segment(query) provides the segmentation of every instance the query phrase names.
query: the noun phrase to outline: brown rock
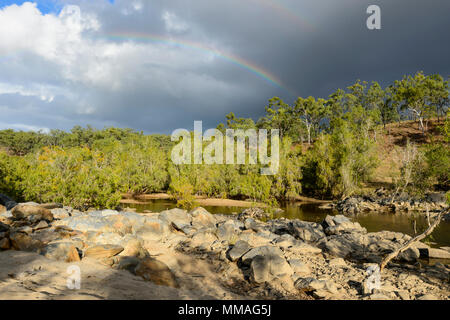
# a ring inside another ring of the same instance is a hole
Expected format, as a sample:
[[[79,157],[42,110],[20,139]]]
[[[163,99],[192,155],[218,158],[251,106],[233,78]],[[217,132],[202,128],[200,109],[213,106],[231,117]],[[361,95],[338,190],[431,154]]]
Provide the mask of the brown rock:
[[[9,230],[10,229],[9,225],[5,224],[0,221],[0,232],[5,232]]]
[[[124,249],[123,247],[116,245],[97,245],[88,248],[85,250],[84,255],[85,257],[89,257],[94,258],[99,260],[109,258],[117,255],[123,251]]]
[[[74,246],[71,246],[67,253],[67,259],[64,261],[69,262],[76,262],[81,261],[78,251]]]
[[[10,242],[8,238],[3,238],[1,239],[0,240],[0,250],[6,250],[10,249],[11,245],[10,246]]]
[[[36,251],[43,247],[43,243],[41,241],[33,239],[28,235],[25,233],[19,232],[15,232],[10,235],[10,239],[12,246],[15,250],[24,251]]]
[[[51,210],[52,209],[63,208],[63,205],[58,203],[48,203],[46,204],[40,204],[39,206],[43,208]]]
[[[42,252],[44,256],[50,259],[61,261],[70,262],[75,262],[80,261],[80,257],[78,251],[75,246],[73,242],[54,242],[47,245]]]
[[[33,229],[34,230],[39,230],[44,229],[49,227],[48,223],[45,221],[43,220],[39,222]]]
[[[139,276],[148,281],[155,283],[156,285],[165,286],[176,288],[180,287],[176,278],[172,272],[166,264],[153,258],[146,258],[139,263],[135,270],[135,274]]]
[[[50,210],[36,205],[28,205],[22,204],[24,205],[18,205],[11,210],[11,212],[14,218],[18,219],[22,219],[26,218],[30,216],[34,216],[34,218],[36,221],[40,220],[53,221],[53,216]]]

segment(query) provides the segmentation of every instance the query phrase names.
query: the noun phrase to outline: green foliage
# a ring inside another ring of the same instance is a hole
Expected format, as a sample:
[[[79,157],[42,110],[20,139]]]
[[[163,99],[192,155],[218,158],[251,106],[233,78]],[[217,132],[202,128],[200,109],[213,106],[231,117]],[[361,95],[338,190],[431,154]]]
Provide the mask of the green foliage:
[[[244,199],[272,204],[278,201],[294,199],[303,193],[320,197],[344,197],[359,191],[362,184],[370,178],[378,162],[375,150],[377,133],[379,129],[411,112],[419,119],[422,129],[426,131],[427,119],[434,115],[443,116],[448,108],[448,83],[439,75],[427,76],[420,72],[412,76],[408,76],[384,89],[376,82],[358,81],[345,89],[338,89],[326,99],[310,97],[306,98],[298,97],[291,106],[278,97],[271,98],[265,108],[265,115],[256,122],[250,118],[241,118],[232,113],[226,114],[226,123],[216,127],[223,132],[227,129],[280,129],[280,165],[278,173],[273,176],[260,175],[260,165],[174,165],[169,159],[174,144],[167,135],[147,135],[130,129],[112,128],[99,129],[76,126],[69,132],[52,129],[49,133],[0,130],[0,187],[0,191],[21,200],[43,202],[60,202],[80,208],[93,207],[116,207],[123,192],[146,193],[168,191],[179,201],[179,205],[186,208],[194,208],[196,196]],[[443,128],[444,141],[437,141],[421,149],[411,145],[407,148],[397,183],[403,188],[419,193],[434,186],[445,190],[449,189],[449,123],[448,116]]]

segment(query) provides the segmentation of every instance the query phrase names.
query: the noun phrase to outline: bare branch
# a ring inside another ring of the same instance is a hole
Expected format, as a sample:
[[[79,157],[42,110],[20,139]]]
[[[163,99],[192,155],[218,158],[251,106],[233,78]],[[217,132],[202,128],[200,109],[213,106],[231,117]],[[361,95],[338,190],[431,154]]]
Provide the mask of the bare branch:
[[[414,245],[415,243],[420,241],[430,235],[439,224],[444,214],[449,212],[449,209],[445,210],[442,210],[438,215],[433,223],[434,224],[429,225],[428,229],[423,233],[413,238],[409,241],[403,246],[389,254],[384,258],[380,264],[380,271],[381,271],[385,268],[387,264],[399,254],[405,251]]]

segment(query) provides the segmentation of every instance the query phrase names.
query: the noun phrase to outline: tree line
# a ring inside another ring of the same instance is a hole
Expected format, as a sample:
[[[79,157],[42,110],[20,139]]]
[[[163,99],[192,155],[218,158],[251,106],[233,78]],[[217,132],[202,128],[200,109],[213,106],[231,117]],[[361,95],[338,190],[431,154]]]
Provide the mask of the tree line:
[[[271,204],[305,195],[323,198],[340,198],[361,192],[362,184],[370,180],[379,163],[377,138],[391,123],[406,120],[416,120],[410,125],[417,125],[423,135],[427,135],[429,120],[437,117],[444,139],[420,148],[409,143],[403,152],[409,155],[400,165],[400,170],[395,180],[395,187],[419,193],[435,187],[448,191],[450,166],[449,147],[449,98],[448,83],[441,75],[429,75],[419,72],[402,78],[383,89],[377,82],[358,81],[345,89],[338,89],[327,98],[299,97],[290,105],[277,96],[269,100],[264,116],[256,121],[250,118],[240,118],[231,113],[226,116],[226,121],[217,126],[218,130],[233,129],[279,129],[281,138],[280,155],[280,171],[274,176],[260,176],[258,166],[234,165],[174,165],[170,160],[170,151],[174,144],[168,135],[145,135],[132,129],[110,128],[102,129],[75,127],[69,132],[54,129],[47,133],[0,130],[0,172],[0,193],[6,193],[20,200],[44,202],[55,201],[81,208],[94,207],[116,207],[123,192],[142,193],[168,191],[187,206],[194,205],[194,195],[263,201]]]

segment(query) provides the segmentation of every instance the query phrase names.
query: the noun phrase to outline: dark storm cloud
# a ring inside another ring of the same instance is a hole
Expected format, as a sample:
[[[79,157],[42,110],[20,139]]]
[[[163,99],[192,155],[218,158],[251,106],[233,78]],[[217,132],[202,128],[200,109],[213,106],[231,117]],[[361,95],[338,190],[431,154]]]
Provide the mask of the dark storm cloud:
[[[98,127],[109,125],[134,128],[148,132],[169,132],[180,127],[192,128],[194,120],[203,120],[206,128],[224,121],[225,114],[232,111],[241,116],[257,118],[263,114],[267,100],[276,94],[291,103],[297,95],[326,97],[334,90],[348,86],[358,79],[379,81],[384,86],[404,75],[421,70],[446,76],[450,75],[450,44],[445,34],[450,28],[450,1],[390,0],[367,1],[341,0],[300,1],[294,0],[179,0],[115,1],[114,5],[106,1],[74,1],[81,9],[82,15],[89,14],[99,22],[99,28],[88,28],[80,34],[82,38],[74,47],[74,54],[68,45],[60,59],[50,50],[43,53],[36,49],[10,50],[0,62],[0,107],[6,118],[13,117],[14,121],[0,121],[0,127],[5,127],[8,123],[34,127],[68,129],[76,124],[91,124]],[[220,51],[228,52],[265,70],[281,80],[282,88],[278,87],[245,68],[208,52],[132,36],[153,34],[216,48]],[[368,30],[366,26],[366,9],[371,3],[381,6],[382,30]],[[66,58],[77,57],[69,65]],[[111,35],[129,35],[116,38]],[[65,0],[61,4],[72,4]]]

